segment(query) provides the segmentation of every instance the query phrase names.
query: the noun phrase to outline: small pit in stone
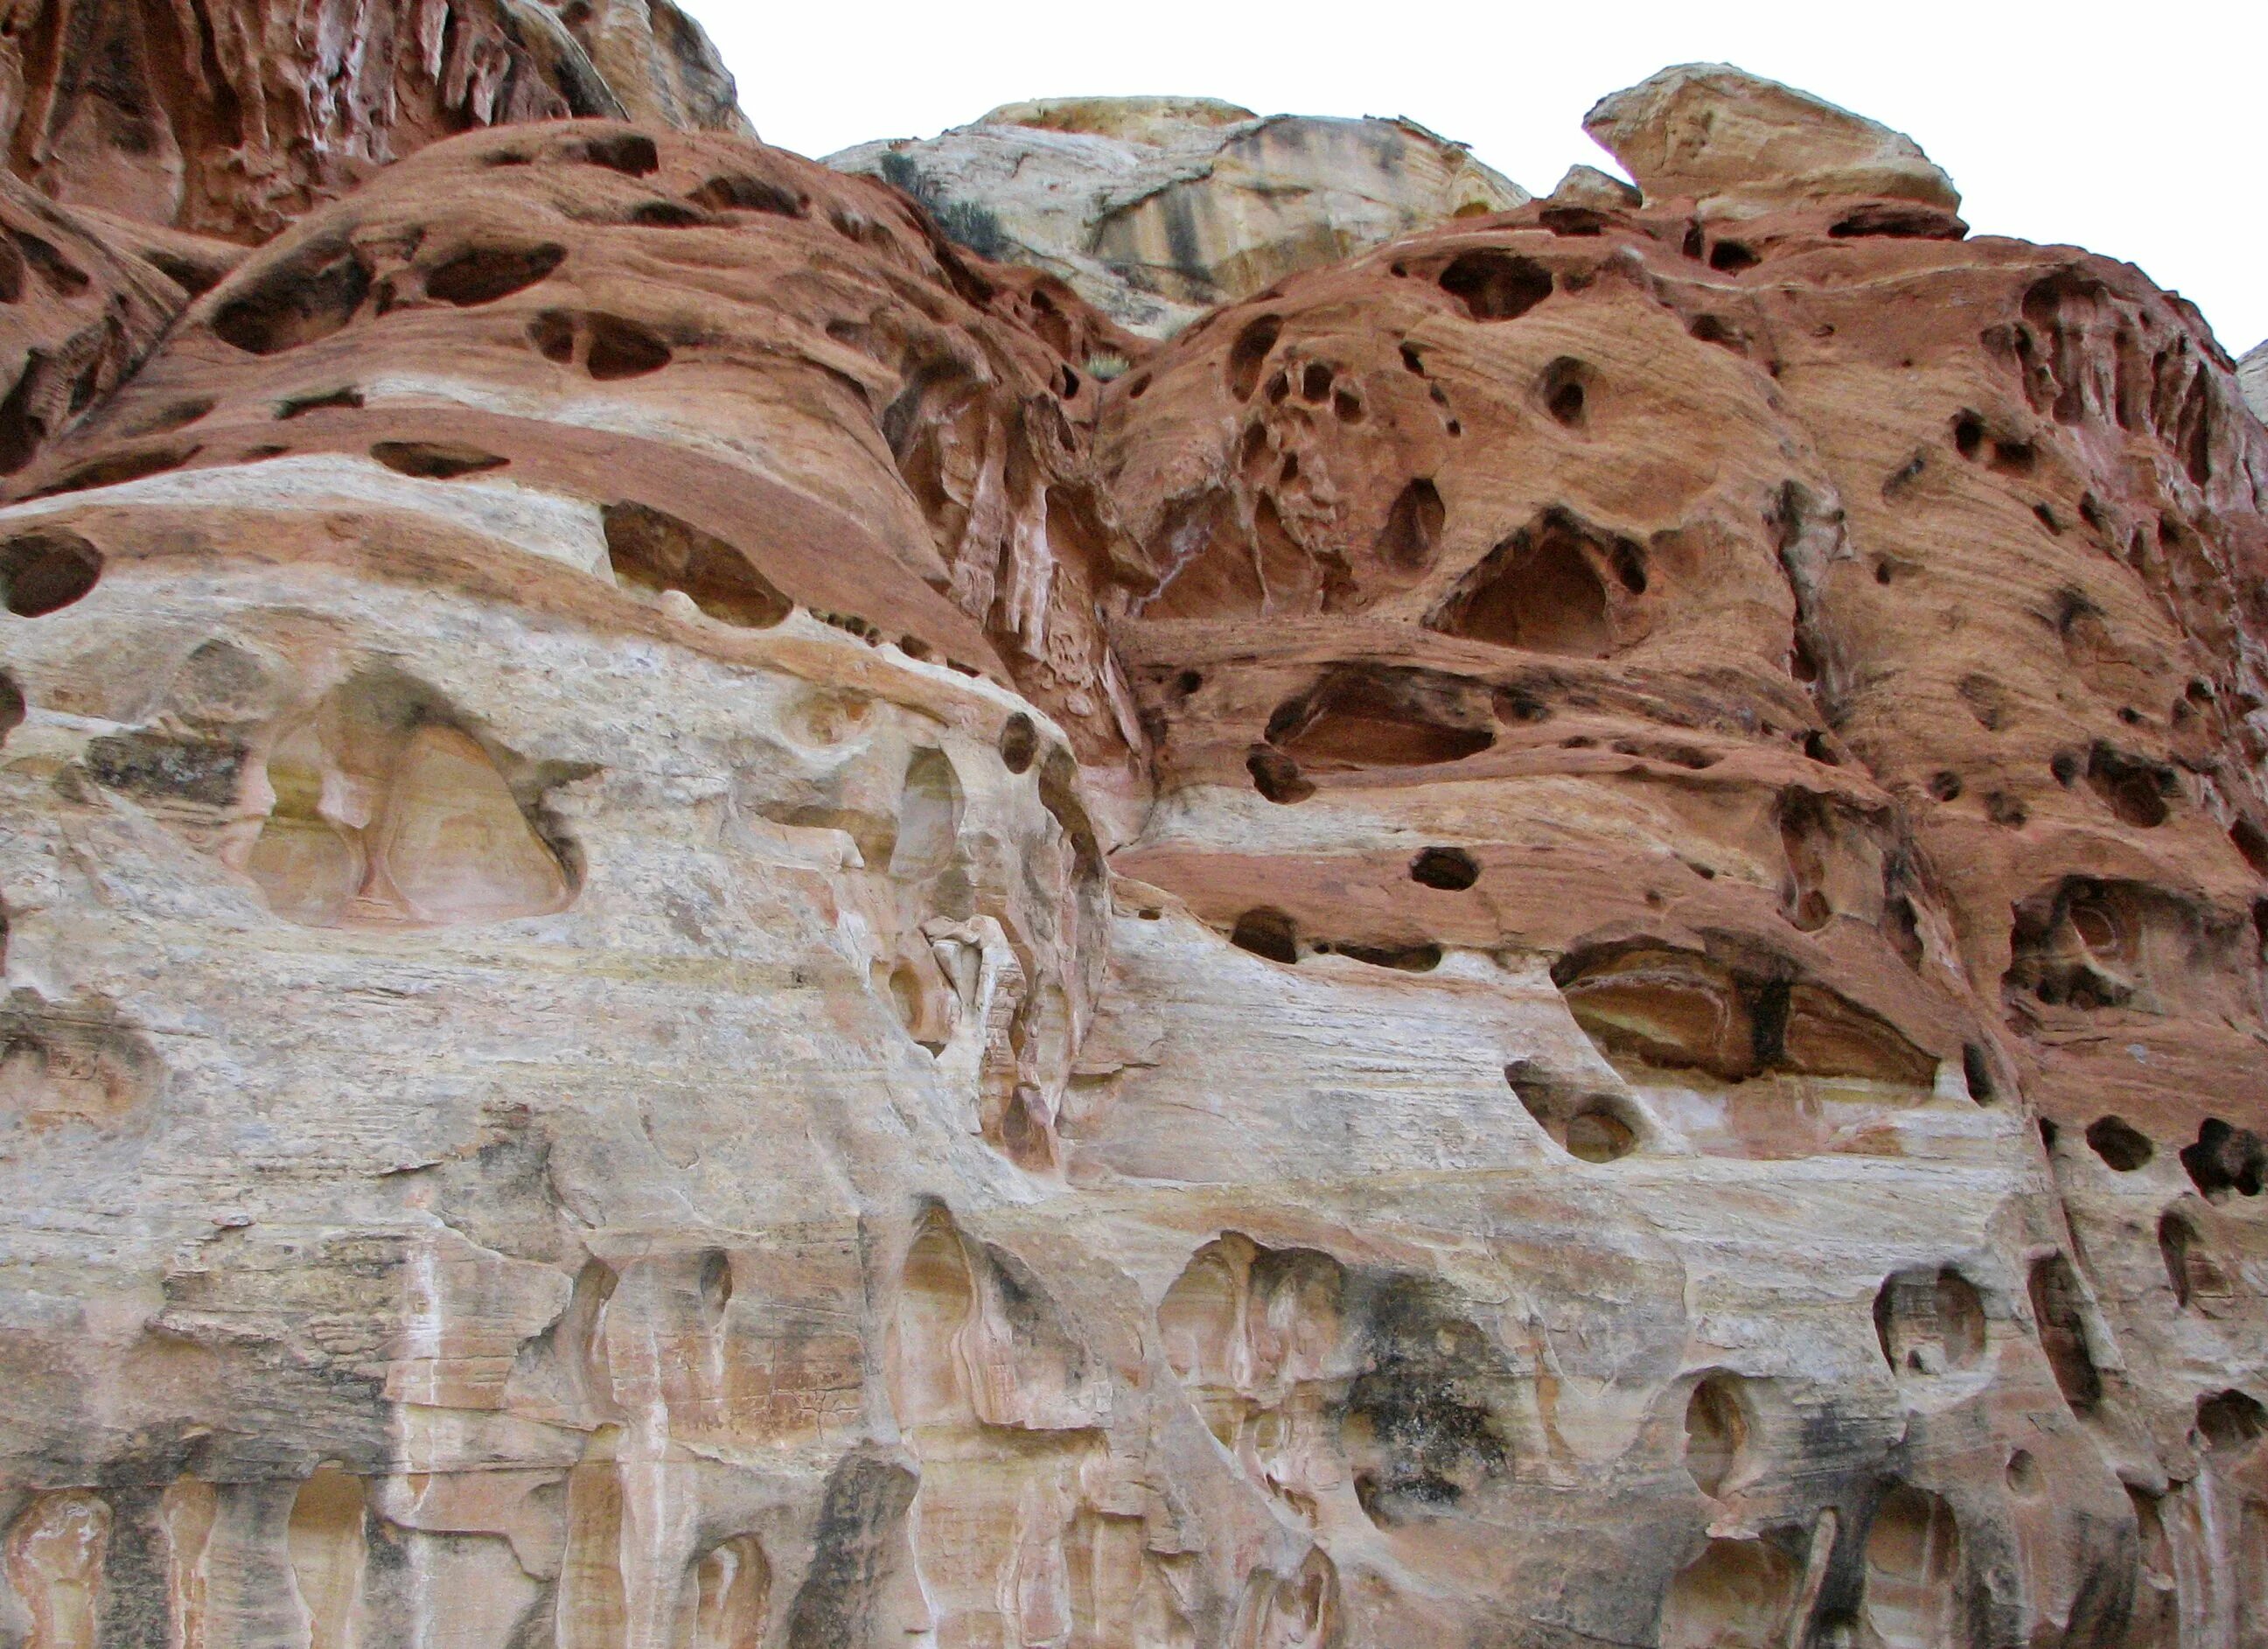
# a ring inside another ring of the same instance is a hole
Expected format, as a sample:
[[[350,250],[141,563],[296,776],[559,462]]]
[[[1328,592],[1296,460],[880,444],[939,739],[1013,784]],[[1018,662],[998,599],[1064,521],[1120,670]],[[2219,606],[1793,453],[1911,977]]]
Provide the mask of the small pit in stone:
[[[1491,248],[1477,248],[1458,254],[1442,271],[1438,281],[1442,290],[1460,300],[1473,320],[1489,322],[1513,320],[1525,314],[1552,295],[1553,283],[1550,270],[1532,259]]]
[[[1010,717],[1004,728],[998,746],[1003,763],[1011,773],[1020,775],[1029,770],[1035,758],[1039,743],[1037,728],[1028,715],[1018,711]]]
[[[2154,1157],[2154,1146],[2149,1137],[2114,1114],[2097,1118],[2086,1130],[2085,1137],[2088,1145],[2107,1166],[2119,1173],[2132,1173],[2147,1165]]]
[[[1238,918],[1230,935],[1232,944],[1251,953],[1280,964],[1293,965],[1300,960],[1297,925],[1291,915],[1275,908],[1263,907],[1248,910]]]
[[[370,450],[372,458],[391,470],[414,478],[447,480],[504,468],[509,465],[510,459],[460,443],[408,441],[377,442]]]
[[[0,543],[0,597],[9,612],[19,617],[41,617],[77,601],[92,589],[102,573],[103,556],[88,540],[66,531],[48,529],[18,534]]]
[[[1481,865],[1472,854],[1459,848],[1427,847],[1416,856],[1410,865],[1410,878],[1423,886],[1443,891],[1462,891],[1471,888],[1479,880]]]
[[[567,259],[566,248],[555,243],[526,247],[475,247],[431,271],[424,283],[428,296],[461,308],[493,303],[534,286],[549,277]]]

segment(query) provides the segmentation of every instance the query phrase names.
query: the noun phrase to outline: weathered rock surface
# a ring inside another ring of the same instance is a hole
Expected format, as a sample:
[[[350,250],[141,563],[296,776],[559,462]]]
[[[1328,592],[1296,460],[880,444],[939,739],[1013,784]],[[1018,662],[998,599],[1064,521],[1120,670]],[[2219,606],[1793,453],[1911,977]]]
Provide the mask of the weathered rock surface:
[[[1046,274],[964,260],[897,194],[741,141],[588,122],[476,133],[434,146],[299,224],[190,305],[144,366],[23,466],[0,509],[0,1639],[33,1645],[1348,1649],[1627,1644],[1672,1649],[2249,1648],[2268,1611],[2268,440],[2196,315],[2127,268],[2070,249],[1964,239],[1948,208],[1867,190],[1726,217],[1596,183],[1288,278],[1149,350]]]
[[[701,28],[671,0],[383,0],[343,8],[307,0],[11,0],[0,37],[0,124],[13,170],[58,200],[231,239],[257,240],[435,139],[477,127],[573,115],[629,118],[655,126],[747,133],[731,79]]]
[[[1603,99],[1586,115],[1585,129],[1618,160],[1647,196],[1659,202],[1686,198],[1700,202],[1705,217],[1800,205],[1833,197],[1883,196],[1956,210],[1960,200],[1949,180],[1909,137],[1802,92],[1724,64],[1686,64],[1666,70],[1645,82]]]
[[[2268,420],[2268,342],[2264,342],[2250,350],[2238,363],[2237,373],[2244,395],[2257,415]]]
[[[1051,99],[1007,106],[932,140],[872,142],[828,158],[841,169],[884,177],[924,197],[975,249],[1054,272],[1123,325],[1155,336],[1173,331],[1211,306],[1256,292],[1285,276],[1452,217],[1508,210],[1528,195],[1465,151],[1408,121],[1259,116],[1234,105],[1188,97]]]

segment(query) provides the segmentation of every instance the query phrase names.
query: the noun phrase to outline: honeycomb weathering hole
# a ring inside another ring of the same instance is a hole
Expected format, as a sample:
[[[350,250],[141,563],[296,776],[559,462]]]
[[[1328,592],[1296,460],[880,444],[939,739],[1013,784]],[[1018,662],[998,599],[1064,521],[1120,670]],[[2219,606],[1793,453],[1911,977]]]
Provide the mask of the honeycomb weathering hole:
[[[59,530],[42,530],[17,535],[0,544],[0,596],[10,613],[24,617],[43,616],[76,602],[90,593],[102,574],[103,556],[92,544],[79,535]]]
[[[317,241],[294,251],[280,261],[255,274],[219,302],[211,320],[212,331],[229,344],[254,355],[272,355],[328,337],[344,328],[370,293],[372,271],[356,248],[342,242]]]
[[[1282,318],[1272,314],[1263,316],[1248,324],[1234,341],[1229,353],[1227,365],[1230,387],[1239,400],[1248,400],[1257,387],[1265,361],[1282,334]]]
[[[1242,950],[1281,964],[1296,964],[1299,960],[1298,930],[1293,917],[1281,910],[1264,907],[1248,910],[1238,918],[1230,935],[1231,942]]]
[[[471,247],[432,271],[426,278],[425,290],[431,297],[462,308],[495,302],[539,283],[555,271],[567,259],[566,248],[556,243],[520,248]]]
[[[1633,593],[1645,588],[1644,557],[1636,545],[1591,531],[1563,511],[1554,510],[1499,544],[1466,576],[1425,622],[1435,631],[1500,646],[1582,658],[1603,658],[1615,650],[1615,633],[1603,564]]]
[[[2155,1149],[2150,1138],[2115,1115],[2098,1118],[2086,1131],[2086,1141],[2105,1164],[2119,1173],[2130,1173],[2140,1169],[2153,1159]]]
[[[1000,738],[999,751],[1004,764],[1010,772],[1020,775],[1027,772],[1033,765],[1038,748],[1038,731],[1029,716],[1018,711],[1008,718]]]
[[[1441,289],[1462,301],[1470,317],[1476,321],[1499,321],[1520,318],[1551,295],[1554,286],[1550,270],[1534,260],[1495,249],[1478,248],[1458,254],[1442,271],[1438,280]]]
[[[1966,1277],[1949,1267],[1934,1270],[1926,1268],[1899,1272],[1887,1279],[1877,1292],[1873,1318],[1885,1361],[1895,1373],[1935,1374],[1977,1366],[1986,1349],[1987,1324],[1981,1296]]]
[[[1411,480],[1395,498],[1374,548],[1380,560],[1400,572],[1420,572],[1432,563],[1446,522],[1446,507],[1435,482],[1428,477]]]
[[[409,441],[377,442],[371,449],[371,456],[387,467],[402,475],[420,479],[449,480],[503,468],[511,463],[508,458],[460,443]]]
[[[1473,887],[1478,880],[1482,869],[1473,855],[1462,849],[1430,847],[1420,851],[1410,863],[1410,877],[1423,886],[1443,891],[1464,891]]]
[[[1689,1402],[1685,1419],[1685,1455],[1688,1470],[1703,1493],[1717,1498],[1739,1472],[1750,1427],[1748,1415],[1733,1376],[1712,1373],[1696,1385]]]
[[[725,541],[666,512],[641,504],[628,501],[606,507],[602,518],[610,560],[618,580],[654,592],[674,590],[686,593],[708,616],[741,628],[770,629],[784,622],[793,610],[793,602],[767,578],[741,551]]]
[[[2061,1254],[2041,1257],[2030,1269],[2028,1287],[2042,1347],[2066,1401],[2074,1413],[2086,1417],[2099,1407],[2102,1395],[2101,1377],[2089,1349],[2085,1326],[2082,1289],[2073,1267]]]

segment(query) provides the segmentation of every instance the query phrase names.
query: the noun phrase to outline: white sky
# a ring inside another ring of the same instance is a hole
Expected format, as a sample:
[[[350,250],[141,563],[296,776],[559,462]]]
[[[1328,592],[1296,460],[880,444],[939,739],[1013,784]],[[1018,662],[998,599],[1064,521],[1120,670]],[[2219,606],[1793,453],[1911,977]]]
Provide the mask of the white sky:
[[[2198,305],[2234,354],[2268,336],[2268,0],[1562,0],[1538,5],[1324,0],[1302,5],[1174,0],[883,1],[790,5],[749,0],[681,0],[714,35],[739,80],[743,106],[767,141],[816,157],[869,138],[932,135],[1005,102],[1039,96],[1149,93],[1214,95],[1264,113],[1404,115],[1470,145],[1481,158],[1539,195],[1577,160],[1611,166],[1582,133],[1580,118],[1594,99],[1676,62],[1723,60],[1805,89],[1911,134],[1956,181],[1973,232],[2074,243],[2132,261]]]

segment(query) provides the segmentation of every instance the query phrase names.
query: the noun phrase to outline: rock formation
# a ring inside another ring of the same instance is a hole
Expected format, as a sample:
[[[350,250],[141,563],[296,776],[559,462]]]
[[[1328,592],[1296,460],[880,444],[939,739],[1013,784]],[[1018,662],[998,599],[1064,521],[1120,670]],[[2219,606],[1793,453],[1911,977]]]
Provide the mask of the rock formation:
[[[728,75],[701,28],[671,0],[376,0],[349,8],[298,0],[10,0],[0,35],[0,121],[12,169],[57,200],[232,239],[256,241],[434,139],[473,128],[572,115],[625,117],[656,126],[749,133]]]
[[[2268,342],[2264,342],[2247,353],[2238,363],[2238,376],[2244,395],[2257,415],[2268,419]]]
[[[1056,274],[1116,320],[1138,332],[1162,336],[1218,304],[1253,295],[1282,277],[1453,217],[1500,211],[1527,201],[1527,194],[1454,145],[1406,120],[1259,117],[1235,105],[1200,99],[1096,97],[1011,104],[934,139],[868,143],[829,158],[829,165],[887,179],[928,201],[964,243],[990,257],[1009,259]]]
[[[306,215],[198,296],[11,194],[27,349],[119,313],[125,342],[45,417],[0,506],[0,1643],[555,1649],[1457,1649],[1474,1643],[1712,1649],[2246,1649],[2268,1616],[2268,439],[2196,314],[2119,263],[1966,232],[1881,169],[1841,170],[1852,128],[1741,83],[1658,120],[1819,129],[1660,172],[1637,202],[1601,177],[1282,280],[1156,347],[1120,331],[1054,274],[969,259],[904,195],[737,138],[585,120],[460,134]],[[1613,137],[1625,157],[1683,151],[1627,95]]]

